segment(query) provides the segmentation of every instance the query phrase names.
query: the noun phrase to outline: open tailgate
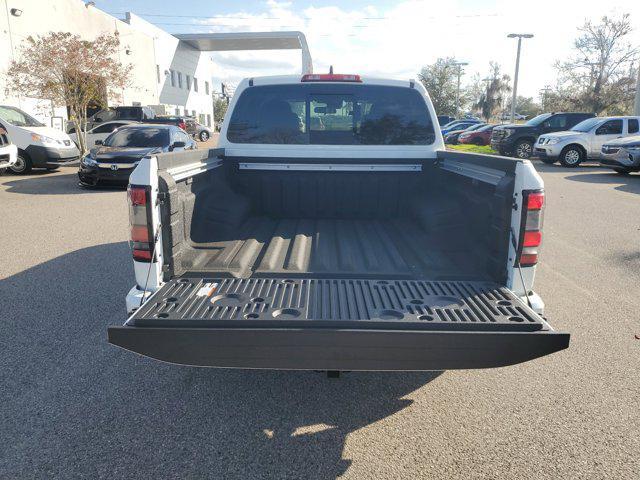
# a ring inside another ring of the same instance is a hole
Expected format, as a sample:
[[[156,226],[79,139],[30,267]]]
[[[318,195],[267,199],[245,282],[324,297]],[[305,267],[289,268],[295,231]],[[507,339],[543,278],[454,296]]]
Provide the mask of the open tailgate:
[[[347,279],[221,278],[178,278],[165,284],[121,326],[108,327],[109,343],[143,355],[171,363],[201,366],[252,368],[335,370],[433,370],[499,367],[519,363],[568,348],[569,334],[556,332],[539,316],[507,289],[491,282]]]

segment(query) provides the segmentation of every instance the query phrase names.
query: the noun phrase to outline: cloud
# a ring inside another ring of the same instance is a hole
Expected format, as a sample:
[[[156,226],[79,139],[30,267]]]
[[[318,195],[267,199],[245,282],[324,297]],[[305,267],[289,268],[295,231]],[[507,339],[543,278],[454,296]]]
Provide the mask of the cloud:
[[[545,84],[554,83],[555,75],[552,63],[569,55],[579,26],[588,18],[596,20],[603,15],[630,13],[636,24],[640,26],[640,3],[626,0],[611,0],[603,2],[597,0],[567,1],[540,0],[533,6],[510,0],[494,0],[483,5],[465,0],[452,0],[443,3],[421,0],[403,0],[391,6],[348,7],[348,2],[338,2],[333,6],[311,6],[302,10],[295,9],[294,3],[269,0],[263,12],[252,14],[240,12],[217,19],[207,19],[206,25],[214,31],[262,31],[299,30],[305,33],[313,59],[315,72],[326,71],[332,64],[336,72],[353,73],[380,77],[415,78],[421,67],[441,57],[452,56],[468,62],[466,78],[470,79],[473,73],[487,74],[490,60],[498,62],[506,73],[513,76],[516,42],[505,37],[510,31],[534,33],[535,38],[523,41],[519,86],[519,93],[536,97]],[[248,76],[300,73],[300,53],[296,51],[266,51],[262,52],[240,52],[225,63],[218,63],[217,73],[222,80],[235,81]],[[640,31],[634,31],[635,44],[640,44]]]

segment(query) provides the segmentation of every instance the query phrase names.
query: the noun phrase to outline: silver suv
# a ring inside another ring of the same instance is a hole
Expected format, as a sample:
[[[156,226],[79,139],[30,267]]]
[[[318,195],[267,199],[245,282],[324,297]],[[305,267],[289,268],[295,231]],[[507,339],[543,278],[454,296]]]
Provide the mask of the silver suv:
[[[572,168],[577,166],[582,162],[588,159],[599,159],[602,147],[607,142],[632,135],[638,135],[640,122],[640,117],[600,117],[590,118],[579,123],[569,130],[541,135],[536,141],[534,155],[538,156],[543,162],[551,164],[559,160],[563,166]]]

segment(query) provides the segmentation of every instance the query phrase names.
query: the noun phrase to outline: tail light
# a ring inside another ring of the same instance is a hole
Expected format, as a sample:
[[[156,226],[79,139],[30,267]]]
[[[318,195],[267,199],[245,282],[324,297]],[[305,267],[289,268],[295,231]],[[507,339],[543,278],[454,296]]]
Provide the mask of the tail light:
[[[543,213],[545,196],[543,191],[525,191],[523,194],[523,215],[521,227],[521,235],[518,255],[520,267],[537,265],[539,250],[542,240]]]
[[[335,74],[331,73],[329,74],[306,74],[302,76],[301,82],[353,82],[362,83],[360,75],[346,74]]]
[[[133,258],[137,261],[150,262],[153,260],[153,247],[154,241],[153,237],[150,202],[150,187],[130,185],[128,189],[129,216],[131,245]]]

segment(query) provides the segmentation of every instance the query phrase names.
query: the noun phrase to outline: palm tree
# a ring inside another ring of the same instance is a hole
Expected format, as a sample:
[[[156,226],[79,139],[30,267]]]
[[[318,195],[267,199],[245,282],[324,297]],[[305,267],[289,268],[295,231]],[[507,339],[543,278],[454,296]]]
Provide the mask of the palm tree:
[[[498,64],[494,62],[490,62],[490,73],[487,83],[486,91],[481,95],[479,100],[474,106],[476,110],[480,111],[483,118],[487,121],[494,117],[501,112],[511,90],[510,81],[510,77],[505,74],[500,75],[500,68]]]

